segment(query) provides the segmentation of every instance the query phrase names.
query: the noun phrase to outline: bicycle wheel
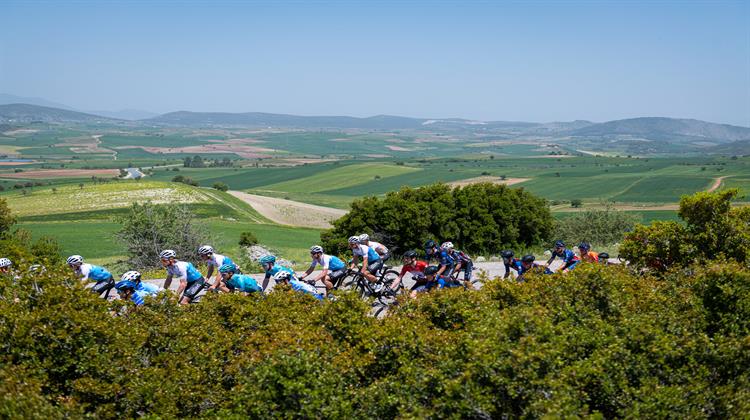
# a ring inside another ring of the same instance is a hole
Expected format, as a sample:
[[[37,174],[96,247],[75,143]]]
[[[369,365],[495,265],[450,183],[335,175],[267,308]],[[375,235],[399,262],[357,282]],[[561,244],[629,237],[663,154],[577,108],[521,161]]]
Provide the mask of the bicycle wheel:
[[[352,286],[351,290],[355,292],[361,298],[365,298],[369,292],[369,289],[365,283],[367,280],[363,278],[360,278],[355,280]]]
[[[392,270],[387,270],[380,276],[379,281],[383,283],[385,287],[389,287],[397,280],[399,276],[399,272]],[[398,293],[403,289],[403,284],[399,281],[396,285],[395,292]]]

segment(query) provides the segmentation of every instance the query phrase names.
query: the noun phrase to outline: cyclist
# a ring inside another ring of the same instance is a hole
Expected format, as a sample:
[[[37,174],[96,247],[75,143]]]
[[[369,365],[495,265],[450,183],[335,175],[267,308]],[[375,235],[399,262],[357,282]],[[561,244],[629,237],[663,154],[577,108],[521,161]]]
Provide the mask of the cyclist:
[[[445,276],[440,275],[438,266],[431,265],[431,266],[426,267],[423,273],[417,275],[417,283],[412,289],[411,297],[415,297],[417,293],[428,291],[434,288],[449,288],[458,286]]]
[[[599,254],[591,250],[591,245],[587,242],[581,242],[578,246],[580,253],[580,257],[583,262],[599,262]]]
[[[375,275],[379,272],[383,265],[383,262],[379,254],[369,246],[361,244],[358,236],[353,236],[348,239],[349,246],[353,253],[353,258],[350,267],[352,269],[356,269],[358,260],[361,258],[363,262],[362,269],[359,270],[367,280],[375,284],[374,291],[378,292],[382,289],[383,285],[378,283],[378,279]]]
[[[293,275],[286,271],[278,271],[273,277],[276,284],[289,284],[293,290],[303,293],[311,295],[317,299],[322,301],[324,298],[324,294],[318,293],[317,288],[309,283],[295,279]]]
[[[317,281],[322,281],[325,285],[327,293],[331,293],[336,282],[342,277],[346,275],[346,264],[338,257],[329,255],[324,253],[324,249],[318,245],[310,247],[310,253],[312,260],[310,267],[298,279],[303,280],[312,273],[317,265],[320,265],[322,272],[315,278],[308,282],[314,286]]]
[[[565,273],[575,268],[576,265],[580,262],[580,258],[571,250],[566,248],[565,243],[560,240],[556,241],[550,258],[547,262],[547,267],[554,261],[556,257],[560,257],[563,260],[564,264],[560,270]]]
[[[5,258],[0,258],[0,273],[5,274],[9,274],[11,269],[12,263],[11,259]]]
[[[229,263],[221,266],[218,270],[220,274],[221,278],[218,285],[218,289],[227,292],[238,291],[246,294],[249,293],[261,292],[262,290],[255,279],[251,276],[238,273],[236,265]]]
[[[276,257],[273,255],[264,255],[259,261],[262,267],[265,272],[265,276],[263,282],[262,289],[266,291],[268,284],[269,280],[277,273],[280,271],[284,271],[288,272],[293,276],[295,275],[294,271],[290,268],[276,264]]]
[[[207,271],[206,278],[210,280],[216,268],[215,281],[211,287],[211,288],[215,289],[221,281],[222,277],[218,270],[222,265],[228,264],[237,265],[228,257],[215,253],[213,248],[209,245],[203,245],[198,250],[198,254],[202,260],[207,264]]]
[[[121,280],[115,284],[115,288],[119,295],[120,299],[130,299],[137,306],[144,305],[146,296],[155,296],[159,293],[160,289],[158,286],[141,283],[141,273],[136,271],[128,271],[122,275]]]
[[[521,257],[521,264],[518,273],[517,281],[523,281],[523,275],[532,270],[544,268],[544,274],[553,274],[553,272],[547,268],[535,262],[535,256],[530,254]]]
[[[423,273],[428,264],[426,262],[417,259],[417,252],[413,250],[409,250],[403,256],[403,265],[399,276],[390,286],[393,291],[399,283],[403,281],[403,277],[408,273],[410,273],[413,280],[417,281],[416,275],[422,274],[422,278],[424,277]]]
[[[438,247],[436,242],[432,240],[428,240],[425,244],[425,249],[428,261],[433,258],[438,262],[439,270],[437,275],[450,277],[456,264],[454,258],[445,250]]]
[[[501,253],[505,269],[505,272],[502,279],[506,279],[511,275],[511,270],[515,270],[519,276],[523,269],[521,260],[514,258],[514,252],[511,250],[503,250]]]
[[[605,252],[602,252],[598,254],[598,262],[602,264],[609,265],[609,258],[610,258],[609,254]]]
[[[173,250],[165,250],[160,253],[160,257],[162,265],[167,270],[167,277],[164,283],[164,288],[168,290],[170,286],[173,278],[177,278],[180,283],[176,294],[181,297],[180,304],[187,304],[194,300],[199,293],[207,287],[207,283],[204,278],[191,262],[176,260],[176,252]]]
[[[452,271],[452,274],[456,274],[456,278],[463,269],[464,273],[464,285],[468,288],[473,288],[471,282],[473,267],[473,262],[470,257],[463,252],[455,249],[452,242],[448,241],[441,245],[441,249],[445,250],[454,261],[455,265]]]
[[[375,250],[381,258],[383,262],[387,261],[392,257],[387,247],[381,243],[374,241],[370,240],[369,236],[367,233],[359,235],[360,244],[367,246]]]
[[[106,293],[104,297],[107,298],[111,290],[116,285],[112,274],[103,267],[84,263],[83,257],[79,255],[72,255],[65,260],[69,266],[73,269],[75,274],[83,281],[91,280],[97,283],[92,286],[91,291],[99,295]]]

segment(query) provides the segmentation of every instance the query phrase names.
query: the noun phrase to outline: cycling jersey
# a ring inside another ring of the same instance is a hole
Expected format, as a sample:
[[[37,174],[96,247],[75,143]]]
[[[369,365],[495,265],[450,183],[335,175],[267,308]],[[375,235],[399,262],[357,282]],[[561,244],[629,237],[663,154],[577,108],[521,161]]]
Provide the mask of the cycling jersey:
[[[91,280],[96,282],[109,280],[113,276],[106,269],[102,267],[84,263],[77,269],[77,274],[80,275],[82,280]]]
[[[311,265],[311,268],[314,269],[319,264],[323,270],[327,269],[330,271],[334,271],[343,270],[346,266],[344,262],[340,259],[338,257],[325,254],[322,254],[320,258],[313,258]]]
[[[368,246],[360,244],[353,249],[353,254],[364,258],[366,254],[369,264],[370,263],[380,260],[380,255],[372,248]]]
[[[381,255],[387,254],[389,252],[388,248],[384,245],[378,242],[370,240],[369,242],[368,240],[368,246],[377,252]]]
[[[324,295],[318,292],[316,287],[309,284],[305,282],[294,279],[290,281],[290,285],[293,290],[303,293],[311,295],[317,299],[321,300],[324,299]]]
[[[448,252],[444,250],[440,250],[434,254],[435,259],[438,261],[439,265],[453,268],[456,262],[454,258]]]
[[[582,261],[587,262],[598,262],[599,260],[599,254],[593,251],[589,251],[586,253],[582,253],[580,257]]]
[[[146,293],[153,294],[158,294],[162,289],[159,287],[155,285],[147,283],[139,282],[136,288],[136,291],[142,291]]]
[[[156,291],[148,291],[144,289],[139,288],[133,292],[131,296],[131,300],[138,306],[142,306],[145,302],[145,298],[149,296],[154,296],[158,294],[158,290]]]
[[[449,253],[449,254],[457,264],[458,262],[462,263],[466,263],[472,261],[470,257],[463,252],[458,250],[453,250],[453,251]]]
[[[202,278],[202,276],[198,270],[194,267],[192,263],[183,261],[177,261],[172,265],[167,267],[167,273],[173,277],[179,280],[184,280],[190,283],[194,282]]]
[[[272,269],[266,271],[266,275],[265,273],[266,278],[270,278],[271,277],[280,271],[285,271],[291,274],[292,277],[295,278],[295,272],[291,269],[290,268],[274,264],[274,266],[270,268]]]
[[[401,270],[400,275],[400,276],[404,276],[407,272],[411,274],[413,274],[417,272],[424,272],[424,270],[427,266],[427,263],[424,261],[417,260],[419,261],[415,261],[414,265],[404,265]]]
[[[255,279],[247,275],[238,274],[234,274],[226,283],[229,288],[238,290],[244,292],[250,293],[254,292],[258,292],[262,290]]]
[[[229,257],[214,253],[211,258],[206,261],[207,266],[213,266],[218,268],[226,264],[230,264],[237,268],[237,266]]]
[[[552,253],[553,259],[557,257],[561,258],[564,263],[563,269],[573,269],[580,259],[572,250],[568,249],[564,249],[559,253],[553,250]]]
[[[508,276],[511,269],[516,271],[520,274],[523,270],[523,266],[521,261],[515,258],[512,258],[509,263],[504,263],[506,274],[508,274]]]

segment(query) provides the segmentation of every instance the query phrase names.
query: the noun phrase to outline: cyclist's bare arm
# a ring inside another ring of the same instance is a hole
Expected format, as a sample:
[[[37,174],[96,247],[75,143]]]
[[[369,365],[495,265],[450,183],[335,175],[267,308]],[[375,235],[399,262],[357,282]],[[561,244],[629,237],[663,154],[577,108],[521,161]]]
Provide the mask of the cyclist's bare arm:
[[[179,286],[177,291],[177,295],[180,297],[185,290],[187,285],[187,280],[181,278],[180,281]]]
[[[264,290],[265,292],[268,285],[270,278],[271,277],[267,274],[266,274],[263,281],[262,288],[263,292]]]
[[[304,272],[305,273],[301,275],[298,277],[301,281],[303,279],[309,275],[314,271],[314,265],[312,265]]]
[[[165,290],[169,290],[170,287],[172,282],[172,274],[167,274],[167,276],[164,283],[164,288]]]

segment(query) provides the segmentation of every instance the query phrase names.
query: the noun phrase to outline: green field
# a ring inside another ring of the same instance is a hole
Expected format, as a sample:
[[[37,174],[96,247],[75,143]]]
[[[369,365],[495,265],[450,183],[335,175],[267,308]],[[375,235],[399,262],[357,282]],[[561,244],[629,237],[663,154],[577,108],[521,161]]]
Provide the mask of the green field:
[[[82,190],[76,185],[61,186],[54,194],[51,188],[36,189],[31,195],[23,195],[17,192],[6,192],[2,195],[19,219],[18,227],[29,230],[34,238],[45,236],[53,237],[60,243],[63,255],[79,253],[96,262],[113,262],[124,258],[125,248],[115,237],[120,225],[115,221],[116,217],[127,216],[127,208],[134,202],[144,202],[150,199],[155,202],[184,202],[198,215],[198,219],[208,227],[215,247],[222,252],[235,256],[241,251],[238,243],[241,232],[250,231],[256,235],[262,244],[278,252],[286,258],[299,262],[307,261],[309,246],[319,241],[320,230],[314,229],[288,227],[271,223],[242,201],[224,192],[179,184],[151,181],[122,181],[103,185],[86,185]]]

